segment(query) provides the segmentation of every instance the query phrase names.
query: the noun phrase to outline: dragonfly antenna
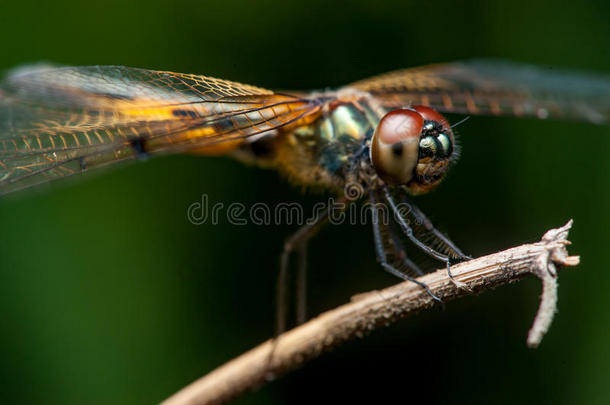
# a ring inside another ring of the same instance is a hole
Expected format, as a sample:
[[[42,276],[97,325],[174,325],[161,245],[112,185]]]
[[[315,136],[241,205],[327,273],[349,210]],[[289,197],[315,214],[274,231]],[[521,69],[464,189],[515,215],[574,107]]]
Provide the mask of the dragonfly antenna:
[[[449,127],[452,129],[455,127],[456,127],[461,124],[468,120],[470,117],[471,116],[466,116],[465,118],[454,124]]]

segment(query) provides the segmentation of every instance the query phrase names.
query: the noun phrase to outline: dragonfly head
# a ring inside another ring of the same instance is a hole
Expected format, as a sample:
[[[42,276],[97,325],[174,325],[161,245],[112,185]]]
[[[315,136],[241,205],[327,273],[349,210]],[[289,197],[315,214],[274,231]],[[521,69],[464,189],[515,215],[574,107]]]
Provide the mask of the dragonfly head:
[[[440,114],[431,108],[423,106],[414,106],[413,108],[393,110],[385,115],[380,121],[374,133],[371,144],[370,155],[375,170],[382,180],[391,185],[405,185],[411,194],[421,194],[429,191],[439,184],[447,171],[452,160],[455,156],[455,139],[447,120]]]

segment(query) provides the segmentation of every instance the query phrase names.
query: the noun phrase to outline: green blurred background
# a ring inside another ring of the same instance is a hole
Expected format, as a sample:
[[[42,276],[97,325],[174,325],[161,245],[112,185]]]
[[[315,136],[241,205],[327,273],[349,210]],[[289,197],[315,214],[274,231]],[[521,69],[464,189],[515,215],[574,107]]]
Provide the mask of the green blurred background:
[[[147,161],[0,201],[0,395],[2,403],[41,404],[148,404],[158,402],[194,379],[269,337],[273,329],[273,289],[282,242],[294,229],[289,226],[192,225],[186,218],[187,207],[206,193],[212,203],[302,201],[309,206],[322,197],[301,194],[273,172],[247,167],[226,158],[175,156]],[[383,401],[439,403],[503,403],[610,404],[610,272],[608,257],[610,218],[610,128],[585,124],[502,118],[473,117],[459,128],[463,155],[445,183],[435,193],[417,199],[419,206],[467,252],[475,257],[539,238],[544,231],[574,218],[571,253],[582,255],[582,265],[561,273],[559,312],[548,336],[537,351],[526,348],[525,338],[536,309],[540,286],[534,278],[425,312],[349,344],[237,402],[242,404]],[[0,6],[0,69],[40,60],[72,65],[116,64],[210,75],[272,88],[306,89],[332,87],[397,68],[474,57],[491,57],[610,73],[610,3],[601,1],[366,1],[209,1],[109,0],[101,2],[66,0],[43,2],[4,0]],[[310,312],[315,313],[343,303],[356,293],[396,283],[376,265],[369,227],[332,226],[310,245]]]

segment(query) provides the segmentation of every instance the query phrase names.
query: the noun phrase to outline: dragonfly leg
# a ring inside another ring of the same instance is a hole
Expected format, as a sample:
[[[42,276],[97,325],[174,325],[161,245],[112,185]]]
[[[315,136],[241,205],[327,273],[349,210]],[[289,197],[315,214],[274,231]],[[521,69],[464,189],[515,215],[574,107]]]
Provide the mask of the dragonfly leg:
[[[448,237],[441,232],[436,229],[432,223],[422,211],[405,196],[402,195],[401,202],[409,207],[414,217],[425,229],[431,233],[451,250],[453,251],[457,259],[462,260],[471,260],[472,257],[465,254],[459,249],[455,243],[451,241]]]
[[[304,241],[299,247],[296,252],[297,256],[297,272],[296,295],[296,321],[297,325],[303,324],[307,318],[307,269],[308,247],[308,241]]]
[[[387,230],[392,243],[395,256],[399,259],[402,264],[411,271],[418,276],[421,276],[425,274],[416,263],[409,259],[409,257],[407,256],[403,241],[399,238],[394,229],[390,225]]]
[[[330,206],[323,211],[317,214],[315,218],[298,230],[285,241],[283,251],[280,257],[280,268],[277,281],[276,294],[276,335],[280,334],[286,330],[288,309],[289,266],[290,256],[294,251],[297,255],[297,266],[296,319],[299,324],[304,322],[306,317],[306,287],[307,245],[310,238],[327,222]]]
[[[387,259],[386,249],[381,235],[379,215],[378,208],[376,204],[376,200],[373,193],[370,193],[371,210],[371,214],[375,248],[377,259],[381,266],[388,272],[399,278],[413,282],[421,287],[435,300],[439,302],[443,302],[440,298],[433,294],[427,285],[406,274],[390,264]],[[421,272],[415,264],[409,260],[410,263]]]
[[[453,242],[445,235],[442,232],[438,231],[424,213],[405,196],[401,198],[402,203],[407,205],[410,209],[416,221],[422,224],[423,227],[454,252],[455,258],[448,256],[446,261],[447,267],[447,274],[454,284],[460,288],[468,288],[465,284],[457,280],[455,280],[451,271],[451,265],[454,260],[460,261],[471,260],[472,257],[464,254],[457,246],[454,242]]]
[[[455,280],[451,271],[452,258],[448,255],[440,252],[420,241],[414,234],[413,229],[401,214],[387,186],[382,187],[385,199],[387,200],[398,223],[405,234],[416,246],[429,255],[445,263],[447,269],[447,273],[451,281],[459,288],[465,288],[465,284],[457,280]],[[428,231],[442,243],[451,250],[453,250],[458,260],[466,260],[471,258],[463,254],[459,248],[451,241],[434,227],[427,217],[414,205],[405,199],[403,202],[408,205],[410,211],[417,221],[421,223],[427,231]]]
[[[453,275],[451,272],[451,265],[454,259],[458,262],[472,259],[472,257],[464,254],[457,246],[454,242],[453,242],[445,235],[442,232],[438,231],[424,213],[405,196],[401,198],[402,203],[408,205],[414,217],[425,229],[431,233],[451,250],[453,251],[456,258],[448,256],[446,261],[447,269],[447,273],[452,282],[459,288],[469,289],[466,284],[454,279]]]

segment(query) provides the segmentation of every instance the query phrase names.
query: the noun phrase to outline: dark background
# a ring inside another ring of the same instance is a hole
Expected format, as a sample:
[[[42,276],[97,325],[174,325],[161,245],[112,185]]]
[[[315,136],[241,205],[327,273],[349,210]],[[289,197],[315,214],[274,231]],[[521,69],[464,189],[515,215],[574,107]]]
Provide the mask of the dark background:
[[[323,197],[302,195],[271,171],[250,168],[226,158],[178,156],[155,159],[0,201],[0,395],[2,402],[30,404],[148,404],[157,402],[208,371],[266,339],[273,331],[273,289],[282,242],[295,228],[288,226],[191,225],[186,218],[187,207],[206,193],[212,203],[302,201],[309,206]],[[534,278],[425,312],[349,344],[243,399],[237,403],[302,403],[372,399],[416,403],[501,403],[607,404],[610,400],[609,265],[610,129],[587,124],[502,118],[473,117],[459,128],[463,157],[438,191],[417,199],[419,206],[467,252],[477,256],[538,239],[544,231],[574,218],[571,253],[582,255],[582,265],[561,273],[559,311],[548,336],[537,351],[526,348],[525,338],[536,309],[540,286]],[[0,8],[0,69],[40,60],[72,65],[116,64],[203,74],[279,89],[306,89],[332,87],[397,68],[474,57],[491,57],[610,73],[610,3],[589,1],[356,1],[348,3],[325,1],[161,1],[157,0],[85,2],[74,0],[43,1],[3,1]],[[344,302],[355,293],[388,286],[397,281],[376,266],[369,227],[332,226],[311,243],[310,301],[312,314]]]

